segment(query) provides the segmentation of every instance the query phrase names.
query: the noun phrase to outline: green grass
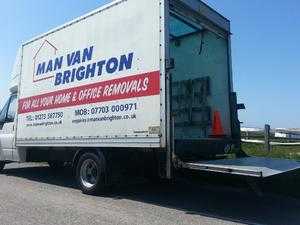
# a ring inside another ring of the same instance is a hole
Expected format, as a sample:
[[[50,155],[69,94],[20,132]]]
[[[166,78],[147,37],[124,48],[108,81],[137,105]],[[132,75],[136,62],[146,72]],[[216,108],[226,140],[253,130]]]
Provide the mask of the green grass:
[[[243,143],[242,148],[243,146],[243,149],[248,155],[253,156],[263,157],[280,158],[285,159],[300,160],[300,146],[272,146],[272,150],[269,152],[265,151],[264,149],[264,145],[260,144],[247,143]]]

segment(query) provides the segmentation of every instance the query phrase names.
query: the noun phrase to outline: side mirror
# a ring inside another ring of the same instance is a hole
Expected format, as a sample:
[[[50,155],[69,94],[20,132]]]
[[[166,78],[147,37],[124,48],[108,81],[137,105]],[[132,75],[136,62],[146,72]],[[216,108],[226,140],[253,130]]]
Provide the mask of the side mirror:
[[[6,119],[9,105],[10,101],[10,97],[9,99],[6,103],[2,109],[0,109],[0,125],[2,126],[5,125],[3,124],[7,122]]]
[[[246,109],[245,104],[241,103],[242,104],[237,104],[237,109],[240,110],[245,110]]]
[[[5,122],[4,121],[0,121],[0,129],[1,131]]]
[[[0,119],[0,126],[3,126],[5,123],[6,122],[5,119],[1,118]]]
[[[14,119],[10,118],[6,118],[5,122],[3,123],[9,123],[14,122]],[[1,125],[1,121],[0,123]]]

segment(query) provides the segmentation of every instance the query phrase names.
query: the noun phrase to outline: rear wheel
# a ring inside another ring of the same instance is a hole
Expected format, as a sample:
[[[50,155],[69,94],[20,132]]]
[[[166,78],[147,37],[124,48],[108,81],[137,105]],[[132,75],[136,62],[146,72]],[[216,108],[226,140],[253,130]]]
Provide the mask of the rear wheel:
[[[77,165],[76,174],[76,178],[79,186],[83,193],[86,194],[93,195],[98,193],[103,192],[106,186],[105,184],[106,166],[104,155],[101,153],[97,154],[93,153],[84,153],[80,158]]]
[[[0,172],[2,172],[5,166],[5,162],[0,162]]]

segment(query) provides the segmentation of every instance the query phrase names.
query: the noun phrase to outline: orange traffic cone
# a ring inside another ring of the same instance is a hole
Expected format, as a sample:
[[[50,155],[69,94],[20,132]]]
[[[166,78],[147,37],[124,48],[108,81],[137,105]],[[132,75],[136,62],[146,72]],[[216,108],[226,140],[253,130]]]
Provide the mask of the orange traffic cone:
[[[223,137],[225,136],[221,120],[220,112],[219,111],[215,111],[213,117],[212,131],[212,135],[210,136],[215,137]]]

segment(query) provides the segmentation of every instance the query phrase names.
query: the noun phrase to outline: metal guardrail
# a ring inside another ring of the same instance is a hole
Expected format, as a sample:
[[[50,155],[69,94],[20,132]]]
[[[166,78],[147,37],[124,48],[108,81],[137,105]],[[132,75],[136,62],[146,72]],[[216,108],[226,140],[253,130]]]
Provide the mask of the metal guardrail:
[[[292,142],[288,143],[287,141],[287,143],[281,142],[270,142],[270,145],[273,146],[300,146],[300,142]],[[265,141],[261,140],[249,139],[242,139],[242,142],[247,143],[265,144]]]
[[[242,142],[247,143],[265,144],[265,149],[266,151],[270,151],[271,150],[271,146],[300,146],[300,143],[298,139],[298,142],[284,142],[272,141],[270,140],[275,138],[274,137],[271,133],[271,129],[270,125],[266,124],[265,127],[265,129],[259,132],[255,131],[257,132],[247,132],[246,138],[242,138]],[[256,138],[262,138],[265,140],[260,140]],[[287,140],[293,140],[291,139],[284,139]],[[252,137],[251,138],[251,133],[252,133]]]

